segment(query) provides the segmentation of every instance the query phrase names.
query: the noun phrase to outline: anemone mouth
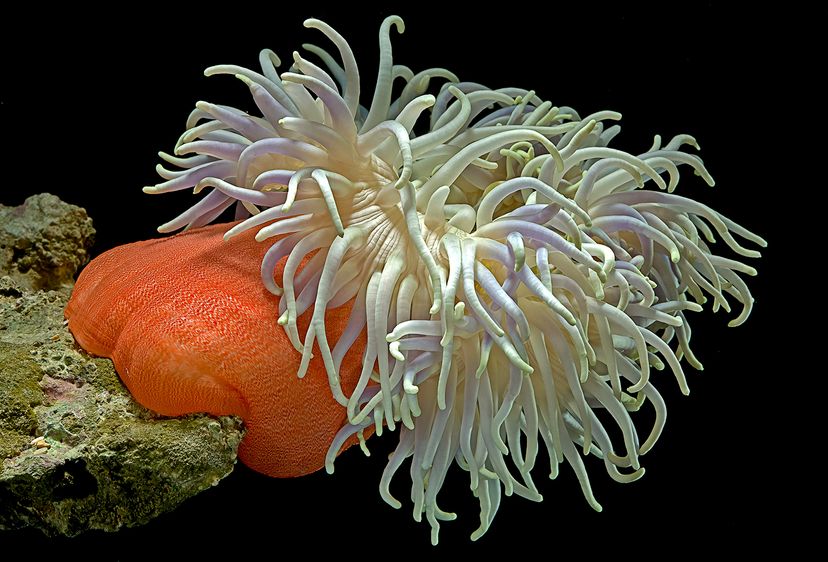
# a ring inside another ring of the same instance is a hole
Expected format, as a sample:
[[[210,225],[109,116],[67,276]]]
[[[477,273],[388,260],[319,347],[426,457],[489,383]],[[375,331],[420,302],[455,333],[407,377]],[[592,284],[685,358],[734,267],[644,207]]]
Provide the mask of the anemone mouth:
[[[151,194],[191,188],[209,191],[196,205],[158,229],[163,232],[206,225],[234,204],[238,223],[225,236],[258,227],[256,240],[272,243],[261,265],[266,288],[281,296],[279,322],[302,358],[298,376],[303,376],[314,353],[322,354],[333,397],[347,410],[348,421],[330,445],[326,466],[329,470],[346,439],[367,429],[399,431],[400,440],[380,481],[380,495],[394,508],[402,504],[390,495],[389,481],[409,457],[414,518],[427,517],[436,543],[441,522],[454,517],[438,508],[437,496],[451,463],[467,471],[481,508],[477,539],[491,524],[503,493],[542,500],[531,476],[543,443],[555,478],[564,460],[573,467],[588,503],[597,509],[581,454],[599,457],[614,480],[629,483],[644,474],[640,459],[658,441],[667,412],[650,372],[669,367],[684,394],[689,391],[680,361],[702,368],[689,346],[691,332],[685,313],[699,311],[710,296],[714,307],[730,310],[728,296],[744,306],[731,326],[745,321],[754,301],[740,274],[755,275],[753,267],[710,251],[718,235],[735,254],[758,258],[759,252],[741,246],[734,234],[763,247],[766,241],[706,206],[674,193],[683,166],[713,185],[700,157],[682,150],[684,144],[699,148],[692,137],[680,134],[665,144],[658,135],[649,150],[635,156],[608,146],[620,129],[616,112],[602,111],[581,118],[573,108],[554,106],[527,89],[490,89],[438,68],[417,73],[392,63],[390,31],[403,31],[402,19],[389,17],[380,28],[380,66],[370,107],[359,106],[360,82],[355,57],[342,36],[318,19],[304,24],[320,31],[335,45],[342,63],[320,47],[305,46],[328,70],[294,53],[292,69],[278,74],[279,58],[269,49],[260,53],[261,73],[230,65],[211,67],[204,73],[234,75],[248,87],[262,116],[200,101],[172,155],[160,155],[180,170],[158,169],[165,182],[144,189]],[[368,334],[362,373],[354,391],[346,396],[339,384],[340,363],[363,330]],[[338,342],[328,342],[323,312],[353,300],[349,322]],[[654,425],[642,439],[631,415],[648,402],[656,412]],[[312,310],[309,330],[300,335],[296,318]],[[276,285],[272,270],[285,259],[284,286]],[[429,110],[428,131],[418,136],[411,131]],[[617,424],[623,442],[613,444],[607,424]],[[434,79],[446,80],[435,96],[426,93]],[[394,80],[406,83],[396,100],[391,93]]]

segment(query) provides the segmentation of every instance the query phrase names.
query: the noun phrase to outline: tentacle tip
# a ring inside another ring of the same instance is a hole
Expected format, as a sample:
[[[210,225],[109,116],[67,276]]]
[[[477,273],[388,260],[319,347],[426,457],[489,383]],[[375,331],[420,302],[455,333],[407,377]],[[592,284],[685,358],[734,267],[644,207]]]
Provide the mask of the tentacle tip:
[[[241,81],[246,85],[249,87],[254,87],[256,84],[246,76],[245,76],[241,74],[235,74],[234,76]]]
[[[405,361],[405,357],[399,350],[399,342],[391,342],[391,345],[389,345],[389,352],[396,360],[401,361]]]
[[[448,88],[449,93],[455,97],[458,98],[463,95],[463,91],[459,88],[453,84],[449,84],[447,90]]]
[[[403,20],[400,16],[394,15],[388,18],[392,24],[396,27],[398,33],[403,34],[405,30],[405,24]]]
[[[156,194],[159,192],[157,186],[144,186],[142,189],[143,192],[147,194]]]

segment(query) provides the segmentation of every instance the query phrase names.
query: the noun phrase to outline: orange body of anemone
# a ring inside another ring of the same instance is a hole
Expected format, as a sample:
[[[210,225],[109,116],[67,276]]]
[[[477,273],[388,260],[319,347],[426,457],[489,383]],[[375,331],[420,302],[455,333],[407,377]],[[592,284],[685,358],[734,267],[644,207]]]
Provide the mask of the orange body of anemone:
[[[304,379],[296,376],[300,358],[277,323],[280,299],[262,286],[259,268],[267,245],[256,243],[251,230],[225,242],[222,238],[228,225],[220,224],[183,233],[170,238],[133,243],[110,250],[92,261],[80,275],[65,313],[71,331],[84,350],[113,360],[118,374],[140,404],[163,415],[174,416],[199,412],[243,417],[247,431],[238,451],[240,459],[254,470],[276,477],[300,476],[321,469],[332,438],[347,420],[346,410],[331,397],[327,374],[317,353]],[[366,337],[362,334],[344,360],[340,371],[342,388],[351,393],[362,368],[361,359]],[[351,304],[327,312],[326,329],[338,338],[347,323]],[[309,313],[297,320],[307,330]],[[275,273],[279,279],[284,262],[280,262]]]

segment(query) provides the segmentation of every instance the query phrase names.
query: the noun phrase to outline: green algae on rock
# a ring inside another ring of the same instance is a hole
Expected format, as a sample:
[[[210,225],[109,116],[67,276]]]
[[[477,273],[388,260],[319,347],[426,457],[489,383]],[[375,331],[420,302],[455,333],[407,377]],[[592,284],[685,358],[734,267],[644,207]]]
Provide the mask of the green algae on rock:
[[[4,381],[0,385],[0,458],[5,459],[19,455],[27,446],[30,441],[29,436],[37,431],[37,417],[34,408],[43,402],[43,391],[38,384],[43,374],[24,346],[0,341],[0,380]]]

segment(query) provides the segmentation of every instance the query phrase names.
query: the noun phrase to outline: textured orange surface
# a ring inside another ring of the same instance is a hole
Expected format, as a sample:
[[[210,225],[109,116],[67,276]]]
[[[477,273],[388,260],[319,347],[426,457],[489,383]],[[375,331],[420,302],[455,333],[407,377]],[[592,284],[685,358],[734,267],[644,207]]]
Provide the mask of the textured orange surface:
[[[222,237],[230,226],[221,223],[159,240],[144,241],[114,248],[92,261],[81,273],[65,312],[72,333],[83,348],[96,355],[112,358],[119,375],[139,403],[161,414],[173,416],[197,412],[240,415],[248,428],[239,451],[240,459],[254,470],[276,477],[300,476],[322,468],[329,443],[346,420],[345,410],[332,399],[318,347],[305,378],[295,377],[301,356],[291,345],[281,327],[277,325],[279,298],[266,291],[260,279],[261,258],[271,244],[255,242],[252,230],[225,242]],[[343,389],[349,396],[359,376],[366,337],[362,334],[346,357],[340,372]],[[326,313],[327,334],[333,345],[346,325],[350,304]],[[304,338],[312,308],[299,319],[299,331]],[[281,280],[283,261],[277,268],[277,281]]]

